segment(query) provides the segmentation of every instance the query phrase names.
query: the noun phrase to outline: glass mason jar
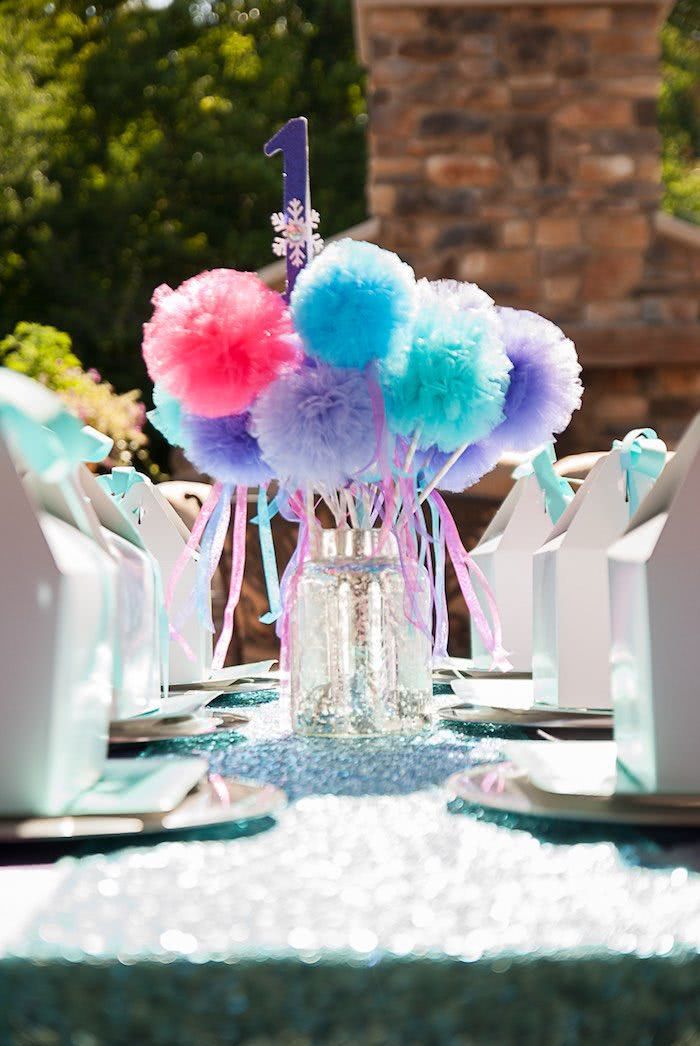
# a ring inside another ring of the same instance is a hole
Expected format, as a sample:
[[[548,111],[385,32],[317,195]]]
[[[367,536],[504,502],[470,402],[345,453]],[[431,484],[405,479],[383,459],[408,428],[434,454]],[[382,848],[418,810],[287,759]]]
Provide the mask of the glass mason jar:
[[[406,587],[394,534],[386,534],[380,544],[380,530],[319,530],[302,571],[290,617],[288,663],[293,730],[304,735],[347,737],[418,733],[426,724],[432,689],[431,638],[407,619],[404,602]],[[417,579],[416,612],[426,623],[430,622],[430,594],[427,574],[421,568]]]

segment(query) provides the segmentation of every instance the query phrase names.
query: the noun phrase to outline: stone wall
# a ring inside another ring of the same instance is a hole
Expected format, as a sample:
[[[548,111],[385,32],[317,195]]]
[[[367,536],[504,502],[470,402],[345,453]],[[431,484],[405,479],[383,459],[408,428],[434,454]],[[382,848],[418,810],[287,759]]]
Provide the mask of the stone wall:
[[[413,0],[357,0],[358,38],[369,76],[369,209],[380,221],[379,243],[397,251],[423,275],[475,280],[500,302],[541,311],[562,325],[576,340],[586,372],[586,406],[564,445],[566,450],[603,445],[631,424],[657,423],[672,440],[700,404],[700,247],[656,226],[661,189],[656,104],[660,81],[658,30],[664,11],[660,2],[559,2],[530,6],[514,0],[445,0],[435,5]]]

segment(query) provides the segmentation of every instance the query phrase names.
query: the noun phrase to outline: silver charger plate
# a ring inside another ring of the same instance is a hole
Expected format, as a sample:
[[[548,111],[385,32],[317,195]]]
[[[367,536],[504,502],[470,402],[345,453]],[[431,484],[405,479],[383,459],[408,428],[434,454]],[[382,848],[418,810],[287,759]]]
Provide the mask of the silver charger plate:
[[[463,672],[463,675],[468,678],[477,679],[491,679],[499,681],[518,680],[531,680],[533,676],[532,672],[520,671],[507,671],[503,672],[499,671],[480,669],[470,669]]]
[[[532,680],[532,671],[518,671],[512,670],[504,672],[498,670],[482,669],[473,666],[468,659],[450,659],[453,663],[444,662],[436,664],[433,668],[433,680],[441,682],[450,682],[454,680],[471,679],[518,680]]]
[[[210,775],[204,779],[172,811],[135,815],[91,815],[44,817],[0,820],[0,842],[9,843],[62,842],[60,841],[125,836],[141,836],[229,824],[274,816],[284,808],[287,802],[285,793],[275,786]]]
[[[207,712],[202,715],[188,714],[177,714],[154,717],[145,716],[127,720],[110,723],[109,742],[110,746],[140,744],[173,739],[211,735],[226,730],[236,729],[249,722],[249,717],[236,712],[216,710],[216,713]]]
[[[513,761],[485,765],[452,775],[445,784],[450,797],[459,799],[469,804],[500,812],[532,817],[572,821],[664,827],[700,827],[700,796],[681,796],[642,794],[589,795],[556,793],[542,790],[532,783],[526,770]]]
[[[612,736],[613,726],[613,716],[603,711],[574,709],[550,709],[536,706],[526,709],[508,708],[462,703],[457,705],[440,708],[437,713],[440,718],[448,721],[469,724],[492,724],[537,729],[548,729],[580,731],[600,731],[602,738],[605,734]]]
[[[246,676],[229,683],[216,680],[212,681],[203,681],[180,686],[174,685],[169,688],[171,695],[190,691],[196,691],[204,695],[215,690],[217,695],[243,693],[260,690],[271,690],[278,689],[280,685],[279,676],[269,673],[264,676]]]

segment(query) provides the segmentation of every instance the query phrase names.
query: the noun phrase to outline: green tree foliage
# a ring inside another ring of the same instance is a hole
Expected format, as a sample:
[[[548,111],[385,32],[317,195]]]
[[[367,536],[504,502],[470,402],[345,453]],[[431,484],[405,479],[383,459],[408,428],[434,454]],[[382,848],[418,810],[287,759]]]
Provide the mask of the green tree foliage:
[[[700,0],[679,0],[662,32],[664,73],[660,104],[660,120],[663,138],[663,170],[665,186],[664,207],[672,213],[691,221],[700,222]]]
[[[343,0],[175,0],[168,6],[139,0],[0,0],[0,336],[26,317],[70,332],[81,358],[104,371],[118,387],[146,386],[139,352],[141,325],[150,313],[149,297],[158,283],[176,284],[206,267],[257,268],[272,260],[269,216],[281,203],[281,162],[263,156],[262,144],[292,115],[309,114],[314,204],[322,215],[322,235],[346,228],[364,217],[364,106],[361,73],[354,57],[350,4]]]

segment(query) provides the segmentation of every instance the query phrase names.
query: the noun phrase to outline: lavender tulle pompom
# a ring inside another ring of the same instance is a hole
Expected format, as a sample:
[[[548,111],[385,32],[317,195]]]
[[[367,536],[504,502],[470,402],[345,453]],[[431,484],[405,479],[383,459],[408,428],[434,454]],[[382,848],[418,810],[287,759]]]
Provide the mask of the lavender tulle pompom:
[[[492,437],[502,449],[528,452],[567,428],[574,410],[580,408],[583,389],[580,378],[580,368],[574,345],[554,323],[535,313],[503,307],[497,310],[502,322],[506,351],[513,365],[504,408],[505,418]]]
[[[262,452],[283,486],[303,489],[308,485],[338,488],[369,464],[375,453],[374,419],[369,389],[363,373],[347,368],[334,368],[326,364],[307,366],[274,382],[257,400],[252,410],[252,430],[258,438]]]
[[[481,288],[477,284],[449,279],[430,281],[424,278],[417,282],[417,290],[419,297],[428,294],[434,299],[448,302],[461,310],[468,310],[490,308],[494,306],[494,300]]]
[[[184,414],[182,427],[184,446],[188,459],[202,472],[221,482],[238,485],[255,486],[269,482],[272,477],[272,471],[261,455],[259,444],[249,430],[250,414],[246,413],[210,418],[189,414]]]
[[[469,488],[494,469],[501,456],[501,447],[490,438],[471,445],[467,448],[439,482],[439,489],[459,493]],[[422,486],[426,484],[444,465],[451,455],[435,450],[429,462],[429,467],[425,467]]]

